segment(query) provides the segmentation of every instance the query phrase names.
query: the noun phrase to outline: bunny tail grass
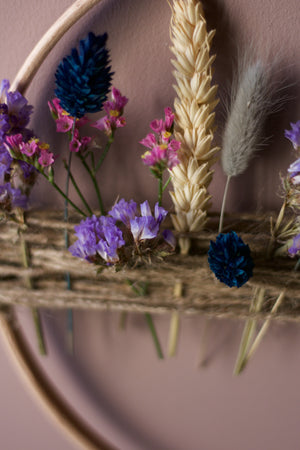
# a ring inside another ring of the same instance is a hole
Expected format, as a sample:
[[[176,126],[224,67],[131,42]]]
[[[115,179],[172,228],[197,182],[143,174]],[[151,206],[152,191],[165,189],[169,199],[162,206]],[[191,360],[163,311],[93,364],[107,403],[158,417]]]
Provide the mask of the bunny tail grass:
[[[259,60],[242,69],[239,76],[233,96],[232,104],[228,119],[225,128],[223,139],[223,148],[221,156],[221,161],[224,172],[229,177],[240,175],[246,170],[253,155],[259,149],[262,131],[266,116],[271,112],[272,105],[273,89],[271,79],[271,70]]]

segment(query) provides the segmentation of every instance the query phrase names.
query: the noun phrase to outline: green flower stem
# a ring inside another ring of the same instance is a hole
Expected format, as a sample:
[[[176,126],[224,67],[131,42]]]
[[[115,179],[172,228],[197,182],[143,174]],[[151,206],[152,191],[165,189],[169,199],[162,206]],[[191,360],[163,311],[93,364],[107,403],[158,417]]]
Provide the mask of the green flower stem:
[[[89,174],[90,176],[96,192],[99,206],[100,211],[102,215],[105,215],[105,212],[101,194],[100,191],[95,175],[85,160],[82,156],[83,155],[78,154],[78,155],[81,160],[83,165]]]
[[[86,208],[89,214],[92,215],[93,213],[92,209],[91,209],[83,195],[72,173],[70,169],[69,171],[69,176],[72,183],[78,195],[82,201]],[[68,166],[65,160],[64,163],[66,170],[68,170]]]
[[[237,359],[234,370],[234,375],[239,375],[245,367],[248,353],[255,332],[256,326],[256,322],[257,322],[255,318],[251,318],[246,321],[240,345]],[[250,308],[250,313],[255,312],[253,313],[259,312],[263,303],[265,292],[265,288],[256,288],[253,296],[252,301]]]
[[[67,309],[67,345],[71,354],[73,354],[74,350],[74,340],[73,313],[72,309]],[[69,207],[68,209],[69,202],[68,197],[69,199],[69,185],[71,177],[71,173],[72,153],[73,152],[69,151],[69,158],[67,166],[67,173],[65,191],[66,197],[65,201],[64,216],[64,220],[66,224],[69,219]],[[67,271],[65,274],[66,286],[66,290],[72,290],[70,272]],[[64,231],[65,244],[65,248],[68,249],[69,245],[69,234],[67,228]],[[71,142],[74,138],[76,122],[76,117],[73,121],[72,132],[70,138]]]
[[[152,317],[150,313],[145,313],[145,317],[146,321],[151,333],[156,350],[158,358],[160,359],[164,358],[160,343],[158,337]],[[127,277],[126,282],[131,288],[134,293],[138,296],[145,296],[147,295],[148,287],[148,283],[141,283],[137,286],[129,279]]]
[[[164,185],[162,189],[162,192],[164,192],[170,182],[172,177],[170,176]]]
[[[69,186],[70,176],[72,157],[72,153],[70,150],[69,155],[69,160],[67,166],[67,174],[65,190],[65,199],[64,218],[65,222],[69,221],[68,220],[68,214],[69,194]],[[72,134],[72,139],[73,139],[75,123],[75,119],[74,118]]]
[[[285,297],[285,289],[279,295],[276,300],[272,308],[270,315],[264,322],[251,346],[247,352],[245,352],[244,358],[243,358],[239,373],[243,370],[248,362],[252,357],[256,351],[259,346],[269,327],[271,323],[272,317],[275,314],[282,303]],[[294,272],[298,270],[300,265],[300,260],[299,258],[294,268]]]
[[[257,320],[255,318],[251,318],[246,321],[244,330],[234,371],[235,376],[239,374],[244,370],[249,359],[253,355],[266,332],[271,322],[271,319],[266,319],[253,342],[253,338],[257,324]],[[284,217],[287,204],[285,199],[277,217],[275,224],[272,228],[271,238],[269,241],[266,253],[266,258],[269,259],[273,256],[276,238]],[[252,301],[250,312],[260,312],[263,303],[265,292],[265,288],[258,288],[255,292]],[[279,307],[284,297],[280,294],[273,307],[272,312]],[[297,263],[295,269],[296,271]]]
[[[89,152],[91,160],[92,167],[93,173],[96,173],[96,169],[95,162],[94,152],[90,151],[92,152]]]
[[[163,188],[162,173],[158,179],[158,202],[159,206],[162,206],[162,202]]]
[[[178,344],[178,339],[180,324],[180,315],[178,311],[173,311],[171,317],[169,334],[168,347],[168,355],[171,357],[175,356]],[[175,298],[180,299],[183,295],[183,284],[181,281],[177,281],[174,286],[173,294]]]
[[[151,333],[154,343],[157,353],[159,359],[163,359],[164,358],[160,344],[156,331],[152,317],[150,313],[145,313],[145,318]]]
[[[178,342],[178,338],[180,322],[180,316],[178,311],[173,311],[171,317],[169,334],[168,355],[170,357],[172,357],[176,355],[177,348]]]
[[[115,131],[114,129],[109,137],[104,150],[97,164],[95,171],[96,174],[102,164],[111,146],[114,141],[114,137]]]
[[[47,354],[42,325],[40,316],[38,308],[31,307],[31,312],[36,332],[37,339],[39,352],[42,356]],[[30,266],[29,254],[27,244],[24,238],[22,230],[19,230],[20,244],[22,258],[23,268],[29,268]],[[26,287],[29,289],[33,289],[33,285],[31,277],[26,275],[25,279]]]
[[[31,311],[35,327],[36,334],[38,343],[39,353],[44,356],[47,354],[42,325],[40,315],[38,308],[31,307]]]
[[[265,320],[265,321],[257,335],[251,347],[245,356],[245,357],[242,362],[242,365],[240,369],[240,373],[246,366],[246,365],[254,354],[257,349],[259,346],[269,327],[271,323],[272,317],[275,314],[282,303],[285,297],[285,290],[283,290],[277,298],[274,304],[270,314],[269,318]]]
[[[68,200],[69,205],[70,205],[81,215],[85,217],[87,217],[87,215],[68,198],[65,194],[54,181],[55,180],[50,180],[48,176],[42,171],[39,172],[47,179],[47,180],[57,191],[65,200]]]

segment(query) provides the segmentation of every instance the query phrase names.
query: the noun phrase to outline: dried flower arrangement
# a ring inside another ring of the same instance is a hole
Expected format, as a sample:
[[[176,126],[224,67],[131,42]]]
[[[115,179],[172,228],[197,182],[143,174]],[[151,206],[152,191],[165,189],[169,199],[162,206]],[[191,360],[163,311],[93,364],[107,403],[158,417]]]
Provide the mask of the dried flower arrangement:
[[[165,108],[163,119],[155,119],[150,123],[151,132],[139,143],[147,149],[140,157],[158,183],[157,202],[152,209],[146,199],[139,207],[134,200],[120,199],[106,212],[97,175],[119,129],[126,125],[125,110],[128,99],[115,87],[111,87],[113,77],[107,45],[107,34],[97,35],[91,32],[62,60],[57,69],[55,97],[48,104],[58,132],[67,134],[70,158],[63,162],[66,172],[65,190],[57,184],[54,167],[60,160],[28,127],[33,109],[22,94],[30,82],[41,58],[46,56],[53,31],[43,40],[32,56],[34,63],[29,71],[27,61],[11,87],[6,79],[2,81],[0,89],[0,205],[2,218],[1,233],[3,252],[6,258],[1,277],[1,301],[6,304],[23,303],[32,306],[41,351],[46,352],[37,308],[41,306],[68,308],[72,318],[71,308],[110,308],[124,311],[139,310],[144,313],[159,357],[163,356],[151,312],[172,311],[169,353],[175,353],[180,312],[209,314],[218,317],[242,317],[247,319],[235,371],[240,373],[260,342],[273,318],[296,320],[300,316],[294,301],[298,286],[296,274],[299,264],[292,261],[300,252],[300,228],[297,212],[299,208],[300,160],[295,160],[282,180],[284,200],[277,219],[264,218],[238,217],[227,224],[224,214],[229,181],[245,171],[259,145],[262,125],[266,115],[273,110],[271,74],[260,61],[245,65],[240,72],[232,98],[232,105],[225,128],[221,156],[222,167],[227,178],[218,227],[215,215],[209,214],[210,198],[208,187],[213,175],[212,165],[217,161],[220,148],[214,145],[214,109],[218,102],[217,89],[212,80],[212,65],[215,57],[209,54],[214,31],[208,33],[201,3],[195,0],[173,0],[170,31],[172,46],[176,97],[173,111],[169,106]],[[32,188],[39,174],[66,200],[63,217],[25,213]],[[73,156],[78,158],[89,176],[98,198],[99,213],[93,211],[71,169]],[[98,2],[84,1],[80,13],[73,7],[59,26],[57,40],[76,18]],[[23,272],[16,270],[17,258],[14,251],[12,221],[15,225],[23,254]],[[81,125],[88,125],[106,135],[106,146],[102,149],[95,138],[83,135]],[[285,133],[298,153],[300,148],[300,121]],[[170,193],[175,208],[168,223],[168,210],[163,207],[163,195],[171,181],[173,186]],[[40,252],[33,237],[37,233],[47,233],[48,251]],[[75,189],[81,206],[68,196],[70,183]],[[265,320],[258,334],[254,337],[258,317]],[[10,281],[20,277],[20,286],[13,290]],[[104,111],[104,115],[96,120],[86,115]],[[64,230],[64,237],[58,242],[57,229]],[[51,235],[55,235],[56,250],[52,248]],[[164,225],[173,221],[174,232]],[[70,216],[69,207],[77,213]],[[75,234],[70,233],[75,221]],[[110,279],[109,288],[104,284]]]

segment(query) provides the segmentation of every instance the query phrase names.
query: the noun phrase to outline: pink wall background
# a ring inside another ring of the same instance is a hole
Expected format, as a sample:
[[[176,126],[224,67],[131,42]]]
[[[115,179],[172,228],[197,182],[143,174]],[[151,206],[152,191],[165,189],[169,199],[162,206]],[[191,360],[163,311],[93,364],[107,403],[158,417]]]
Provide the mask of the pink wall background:
[[[239,379],[231,376],[243,326],[239,321],[211,321],[208,336],[208,366],[200,370],[194,368],[204,324],[203,318],[183,318],[178,357],[160,362],[156,360],[150,338],[141,317],[132,315],[124,335],[117,330],[118,315],[110,313],[75,313],[75,361],[66,356],[64,348],[64,315],[47,312],[43,317],[50,349],[49,356],[41,361],[51,377],[90,424],[120,449],[181,449],[230,450],[234,449],[295,450],[299,449],[299,415],[300,326],[274,324],[247,371]],[[116,86],[130,99],[126,113],[128,126],[120,132],[102,173],[107,205],[111,204],[118,194],[139,200],[153,199],[157,188],[139,158],[142,150],[138,142],[147,133],[150,120],[162,115],[164,106],[172,104],[174,96],[169,47],[169,30],[170,10],[167,2],[158,0],[105,0],[69,31],[43,64],[27,93],[36,110],[31,127],[59,153],[64,153],[64,136],[56,135],[47,108],[47,102],[53,95],[55,69],[61,58],[90,30],[100,33],[108,31]],[[273,116],[266,124],[266,135],[271,139],[244,176],[232,182],[228,209],[241,211],[276,208],[280,202],[277,195],[280,171],[284,172],[293,158],[291,147],[283,136],[284,128],[300,119],[299,96],[300,53],[299,34],[300,13],[298,0],[281,1],[277,0],[211,0],[203,2],[209,27],[218,29],[213,48],[216,53],[215,78],[220,87],[220,97],[224,98],[230,87],[237,47],[242,52],[251,46],[255,54],[265,59],[276,60],[288,86],[286,93],[290,98],[283,111]],[[2,419],[0,423],[2,447],[8,450],[28,448],[38,450],[75,448],[38,408],[12,372],[12,367],[0,347],[0,377],[5,403],[0,409]],[[0,77],[12,79],[37,40],[73,1],[69,0],[12,0],[8,2],[2,0],[0,22],[2,33],[0,44],[1,65]],[[41,180],[33,195],[34,205],[62,207],[62,203]],[[214,197],[214,209],[219,209],[224,179],[218,164],[211,191]],[[155,319],[161,339],[166,347],[169,318],[165,316]],[[30,319],[22,309],[19,317],[34,348],[35,343]],[[217,110],[218,132],[215,140],[220,143],[224,117],[224,107],[221,102]],[[84,175],[77,167],[77,173],[83,180]],[[58,180],[63,176],[62,171],[57,170]],[[166,206],[171,205],[166,195]]]

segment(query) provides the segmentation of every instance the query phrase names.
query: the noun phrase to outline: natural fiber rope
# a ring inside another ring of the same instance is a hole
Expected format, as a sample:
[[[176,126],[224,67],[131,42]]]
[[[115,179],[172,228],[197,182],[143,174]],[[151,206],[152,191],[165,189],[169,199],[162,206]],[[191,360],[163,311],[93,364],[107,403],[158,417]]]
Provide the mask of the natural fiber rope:
[[[19,252],[17,227],[10,224],[0,224],[0,243],[1,247],[0,266],[0,303],[12,305],[19,304],[50,308],[106,309],[163,313],[176,310],[188,314],[204,314],[216,317],[246,318],[250,317],[269,317],[274,301],[282,289],[286,289],[286,299],[274,319],[300,321],[300,281],[298,273],[293,272],[294,261],[288,258],[282,258],[268,261],[264,259],[268,222],[261,218],[248,216],[241,219],[239,223],[234,218],[230,219],[236,228],[245,228],[249,231],[242,234],[244,240],[250,244],[256,264],[253,277],[249,283],[240,289],[227,287],[216,280],[209,269],[207,261],[207,252],[209,241],[217,234],[213,228],[193,235],[193,254],[188,256],[174,255],[161,262],[137,268],[132,268],[116,273],[112,267],[97,275],[95,266],[73,257],[65,248],[61,233],[56,232],[64,226],[55,212],[36,212],[29,215],[27,229],[23,233],[30,251],[31,267],[27,269],[22,268]],[[250,313],[249,309],[253,286],[262,286],[266,288],[267,294],[264,308],[258,313]],[[137,297],[126,283],[128,278],[134,282],[150,280],[149,293],[146,297]],[[183,296],[179,299],[175,297],[173,292],[174,284],[178,280],[183,282]],[[72,280],[72,291],[65,291],[64,274],[67,270],[71,274]],[[25,289],[23,280],[30,275],[35,290]],[[209,225],[215,226],[213,217]],[[68,227],[73,228],[72,222]],[[73,218],[75,224],[77,219]]]

